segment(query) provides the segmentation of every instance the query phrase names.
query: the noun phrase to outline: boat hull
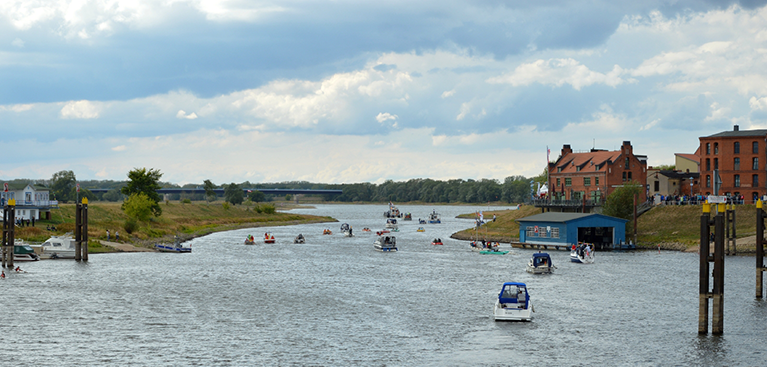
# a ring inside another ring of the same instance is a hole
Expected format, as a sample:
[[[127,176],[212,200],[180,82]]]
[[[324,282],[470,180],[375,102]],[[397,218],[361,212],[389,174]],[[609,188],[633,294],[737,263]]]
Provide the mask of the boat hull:
[[[375,250],[381,252],[397,252],[397,248],[395,247],[383,247],[380,245],[375,244],[374,247]]]
[[[516,304],[507,304],[505,308],[497,301],[494,307],[494,321],[532,321],[532,303],[528,301],[528,308],[525,309],[523,303],[522,305]]]
[[[548,266],[540,266],[536,267],[530,264],[528,264],[526,268],[527,273],[538,274],[549,274],[553,273],[553,271],[552,267]]]
[[[187,247],[183,247],[174,245],[164,244],[156,244],[155,247],[158,251],[164,252],[181,253],[191,253],[191,248]]]
[[[571,251],[570,257],[570,261],[575,263],[579,263],[588,264],[594,263],[594,256],[592,252],[592,254],[588,256],[584,255],[585,256],[579,256],[576,251]]]
[[[510,251],[495,251],[483,250],[485,251],[480,251],[480,254],[493,255],[504,255],[508,253]]]

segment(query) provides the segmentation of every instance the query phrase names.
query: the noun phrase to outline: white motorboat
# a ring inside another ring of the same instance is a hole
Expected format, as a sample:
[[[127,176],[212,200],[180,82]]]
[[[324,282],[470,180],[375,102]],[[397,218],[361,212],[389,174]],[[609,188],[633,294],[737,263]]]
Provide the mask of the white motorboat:
[[[343,223],[340,228],[342,232],[342,235],[346,237],[352,237],[353,235],[353,230],[351,226],[347,223]]]
[[[76,241],[71,235],[64,235],[62,236],[53,236],[40,245],[30,245],[42,259],[75,259]]]
[[[398,250],[396,246],[396,238],[393,236],[381,236],[375,241],[374,246],[375,250],[383,252],[395,252]]]
[[[302,234],[298,234],[295,238],[294,240],[294,244],[301,244],[305,243],[305,238]]]
[[[527,265],[526,270],[528,273],[539,274],[549,274],[553,272],[554,267],[550,256],[548,253],[542,253],[534,253]]]
[[[498,295],[493,312],[495,321],[530,321],[532,318],[532,313],[534,309],[530,300],[525,283],[515,282],[504,282],[501,292]]]
[[[570,255],[570,261],[575,263],[579,263],[588,264],[594,263],[594,252],[592,247],[586,244],[582,244],[578,246],[573,245]]]
[[[386,223],[385,226],[386,229],[393,230],[398,230],[397,220],[392,218],[388,218]]]
[[[13,260],[14,262],[21,261],[35,261],[40,260],[40,257],[29,244],[26,243],[22,240],[16,240],[14,245]]]
[[[433,212],[429,214],[429,216],[428,223],[433,224],[440,224],[441,222],[439,215],[434,209]]]

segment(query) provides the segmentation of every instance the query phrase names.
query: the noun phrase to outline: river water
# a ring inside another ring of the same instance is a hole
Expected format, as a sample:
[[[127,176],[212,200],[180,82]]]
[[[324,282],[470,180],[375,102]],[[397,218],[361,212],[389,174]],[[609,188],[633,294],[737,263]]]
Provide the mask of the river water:
[[[246,229],[214,234],[191,241],[192,254],[139,253],[93,254],[87,264],[63,259],[20,264],[26,273],[12,273],[0,282],[3,292],[0,355],[14,366],[106,365],[199,366],[304,365],[343,366],[411,366],[520,365],[543,364],[559,366],[610,365],[664,366],[671,365],[767,365],[767,302],[754,299],[754,257],[728,257],[726,261],[724,336],[698,336],[698,258],[697,254],[652,251],[619,253],[599,252],[593,265],[570,264],[566,252],[551,252],[557,273],[550,275],[530,275],[523,270],[533,251],[516,249],[504,256],[483,255],[470,251],[467,242],[448,239],[453,232],[473,226],[473,221],[454,218],[457,214],[489,209],[485,207],[432,206],[402,206],[402,212],[413,212],[414,222],[401,222],[396,254],[373,251],[374,234],[361,232],[362,227],[383,228],[385,205],[323,205],[294,212],[331,216],[354,226],[356,237],[346,238],[338,234],[339,223]],[[503,281],[527,282],[536,313],[530,323],[501,323],[492,321],[492,306]],[[275,235],[278,244],[243,245],[247,233],[258,238],[267,230]],[[426,218],[433,208],[442,214],[443,224],[422,225],[427,232],[417,233],[418,217]],[[307,237],[307,244],[294,245],[291,240],[300,232]],[[429,245],[434,237],[443,238],[444,246]],[[324,227],[334,231],[334,235],[322,236]]]

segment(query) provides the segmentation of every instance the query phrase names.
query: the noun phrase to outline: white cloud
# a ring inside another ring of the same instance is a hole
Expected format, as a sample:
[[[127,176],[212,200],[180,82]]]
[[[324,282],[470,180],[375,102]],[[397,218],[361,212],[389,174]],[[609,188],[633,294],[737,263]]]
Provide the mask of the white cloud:
[[[380,113],[376,116],[376,120],[380,123],[383,123],[388,120],[395,120],[399,117],[397,115],[393,115],[387,112],[388,113]]]
[[[450,97],[454,95],[456,91],[454,89],[449,91],[445,91],[441,94],[441,98],[446,98]]]
[[[620,77],[624,72],[620,66],[615,65],[611,71],[605,74],[589,70],[586,66],[571,58],[561,59],[537,60],[531,63],[522,64],[516,67],[512,73],[487,79],[487,83],[498,84],[510,84],[515,87],[526,86],[535,83],[546,85],[553,85],[559,87],[565,84],[569,84],[576,90],[595,84],[603,84],[614,87],[626,82]]]
[[[61,110],[60,113],[61,118],[68,119],[93,119],[99,117],[99,108],[93,103],[89,101],[85,100],[79,101],[71,101],[66,103]]]
[[[124,151],[126,150],[126,146],[124,145],[119,145],[121,146],[116,146],[111,149],[114,151]]]
[[[704,121],[713,121],[723,119],[730,113],[731,109],[727,107],[723,107],[718,104],[720,103],[715,102],[710,105],[711,113],[710,115],[706,117]]]
[[[460,107],[459,113],[456,117],[457,122],[458,121],[463,120],[470,111],[471,107],[470,103],[462,103]]]
[[[757,98],[752,96],[749,100],[749,105],[752,110],[767,110],[767,97],[759,98]]]
[[[22,112],[31,110],[34,106],[31,104],[18,104],[14,105],[5,105],[7,106],[0,105],[0,111],[5,111]]]
[[[186,114],[186,112],[182,110],[179,110],[176,115],[176,118],[183,119],[189,119],[191,120],[196,119],[198,118],[197,114],[193,112],[189,114]]]
[[[19,38],[15,38],[11,43],[12,46],[19,48],[23,48],[25,43],[24,42],[24,41]]]

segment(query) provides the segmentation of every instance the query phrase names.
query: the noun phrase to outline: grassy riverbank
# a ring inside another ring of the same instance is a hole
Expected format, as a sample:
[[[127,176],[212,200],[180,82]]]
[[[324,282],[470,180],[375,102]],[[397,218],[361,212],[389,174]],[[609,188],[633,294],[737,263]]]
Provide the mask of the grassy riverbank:
[[[702,206],[658,206],[638,218],[637,225],[637,243],[639,248],[656,249],[660,246],[664,250],[697,251],[700,240],[700,219],[702,212]],[[493,213],[497,215],[496,222],[488,222],[475,232],[473,228],[454,233],[451,238],[463,240],[469,240],[478,236],[489,241],[510,242],[519,240],[519,225],[517,219],[541,213],[541,209],[530,206],[522,206],[519,210],[509,211],[484,212],[484,218],[492,218]],[[755,249],[756,222],[755,205],[739,205],[735,208],[737,244],[737,253],[753,253]],[[631,240],[633,236],[633,223],[629,223],[627,227],[627,239]],[[465,218],[475,218],[474,212],[459,216]]]
[[[253,205],[248,206],[242,205],[226,207],[220,202],[208,203],[190,203],[171,202],[162,204],[163,216],[139,223],[139,228],[130,234],[123,228],[127,217],[120,208],[122,203],[94,202],[88,206],[88,216],[89,252],[109,252],[114,251],[111,247],[103,246],[96,240],[106,240],[106,231],[110,230],[113,242],[115,232],[119,230],[120,242],[132,243],[137,246],[151,247],[158,242],[172,242],[174,236],[178,235],[183,241],[215,232],[242,228],[324,222],[336,222],[333,218],[277,212],[271,214],[255,212]],[[75,220],[75,204],[61,204],[59,209],[53,209],[51,220],[38,221],[34,227],[16,227],[15,237],[31,242],[42,242],[52,235],[74,232]],[[56,231],[47,230],[47,226],[56,226]]]

